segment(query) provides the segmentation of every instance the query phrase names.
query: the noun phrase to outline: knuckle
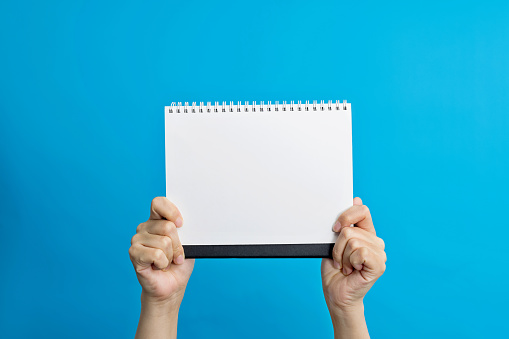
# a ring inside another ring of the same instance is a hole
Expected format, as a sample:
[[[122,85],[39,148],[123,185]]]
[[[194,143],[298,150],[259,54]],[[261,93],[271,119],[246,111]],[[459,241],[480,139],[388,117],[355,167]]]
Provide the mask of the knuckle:
[[[173,231],[177,228],[176,227],[174,223],[170,221],[165,221],[164,224],[163,228],[163,232],[167,235],[168,235]]]
[[[361,242],[360,240],[356,238],[353,238],[349,240],[348,245],[349,249],[353,250],[357,249],[361,246]]]
[[[347,239],[347,234],[344,233],[345,229],[341,229],[340,234],[339,232],[338,240],[341,239],[344,241],[348,240]]]
[[[153,197],[152,204],[152,205],[156,205],[160,203],[163,198],[164,197],[159,196],[154,198]]]
[[[169,226],[167,221],[162,221],[159,223],[161,230],[161,234],[168,235],[170,231],[170,226]]]
[[[362,264],[362,257],[358,255],[356,256],[352,256],[350,259],[352,265],[355,265]]]
[[[155,254],[155,258],[156,260],[161,261],[165,259],[166,257],[166,256],[162,250],[161,249],[157,249],[156,253]]]
[[[363,205],[360,207],[362,208],[362,212],[364,215],[368,215],[370,212],[369,208],[367,207],[369,206]]]
[[[145,223],[141,223],[137,226],[136,231],[137,233],[141,232],[143,229],[145,225]]]
[[[129,253],[132,259],[138,259],[143,255],[143,251],[140,251],[139,248],[140,245],[136,243],[129,248]]]
[[[339,246],[335,245],[337,246],[334,246],[333,251],[333,258],[337,261],[341,260],[342,258],[342,252],[341,254]]]
[[[380,245],[383,250],[385,250],[385,242],[382,238],[378,238],[379,240]]]
[[[359,249],[359,253],[362,258],[366,258],[369,254],[369,252],[368,248],[364,247],[362,247]]]
[[[136,233],[131,239],[131,245],[133,245],[137,243],[139,239],[139,233]]]
[[[348,227],[344,227],[341,231],[341,233],[345,239],[348,239],[352,237],[354,231],[352,227],[346,226]]]
[[[162,206],[164,197],[155,197],[151,202],[151,206],[152,210],[156,209],[157,207]]]
[[[169,237],[163,236],[161,240],[163,245],[164,250],[165,249],[168,249],[172,247],[172,241]]]
[[[349,213],[345,213],[340,216],[339,221],[340,221],[342,225],[350,225],[351,223],[351,219],[352,219]]]

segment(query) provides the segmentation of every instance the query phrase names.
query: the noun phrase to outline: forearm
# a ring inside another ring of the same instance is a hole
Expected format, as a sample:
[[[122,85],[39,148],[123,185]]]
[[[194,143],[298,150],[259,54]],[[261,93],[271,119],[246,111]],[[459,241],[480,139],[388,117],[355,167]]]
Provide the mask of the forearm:
[[[364,305],[361,303],[360,305],[346,309],[341,309],[330,307],[329,308],[330,313],[334,329],[334,339],[343,339],[347,338],[352,339],[369,339],[369,334],[364,315]]]
[[[142,294],[141,310],[140,317],[135,339],[175,339],[177,335],[178,314],[180,303],[173,302],[157,303],[146,300]]]

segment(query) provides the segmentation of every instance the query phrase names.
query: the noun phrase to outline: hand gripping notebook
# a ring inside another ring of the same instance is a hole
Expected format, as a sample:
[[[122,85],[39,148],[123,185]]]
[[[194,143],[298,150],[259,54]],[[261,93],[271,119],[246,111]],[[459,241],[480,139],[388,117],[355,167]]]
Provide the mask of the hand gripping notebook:
[[[165,109],[166,195],[181,211],[185,223],[178,231],[187,258],[222,257],[330,257],[337,235],[332,230],[333,224],[341,213],[353,204],[351,105],[345,101],[292,103],[225,103],[173,104]]]

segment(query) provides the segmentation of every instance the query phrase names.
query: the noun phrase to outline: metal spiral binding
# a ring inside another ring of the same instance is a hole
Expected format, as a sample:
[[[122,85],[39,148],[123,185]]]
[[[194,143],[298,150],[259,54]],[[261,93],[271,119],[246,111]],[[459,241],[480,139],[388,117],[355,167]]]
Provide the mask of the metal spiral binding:
[[[289,105],[285,100],[281,104],[276,100],[274,104],[270,101],[266,104],[262,100],[259,105],[254,100],[250,105],[249,101],[245,101],[243,105],[241,101],[239,101],[235,104],[231,100],[228,105],[224,100],[221,105],[216,100],[213,105],[208,101],[205,106],[204,102],[199,102],[198,107],[196,102],[192,102],[190,106],[188,101],[182,105],[182,102],[172,102],[168,109],[168,113],[217,113],[221,112],[238,113],[256,112],[305,111],[318,111],[347,110],[347,101],[345,100],[341,103],[337,99],[334,104],[332,100],[330,100],[326,103],[322,99],[319,104],[316,99],[310,104],[309,100],[306,100],[304,104],[299,100],[295,106],[295,101],[290,101]]]

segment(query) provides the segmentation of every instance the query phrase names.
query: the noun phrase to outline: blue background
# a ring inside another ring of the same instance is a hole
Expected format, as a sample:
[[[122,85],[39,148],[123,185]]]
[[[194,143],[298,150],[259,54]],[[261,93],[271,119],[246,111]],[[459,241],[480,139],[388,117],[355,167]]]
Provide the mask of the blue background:
[[[387,243],[387,271],[365,298],[367,323],[373,338],[496,337],[507,331],[507,236],[509,120],[509,3],[505,1],[346,1],[314,2],[246,1],[218,2],[122,1],[3,1],[0,5],[0,193],[1,233],[0,328],[5,338],[105,338],[134,336],[138,320],[140,289],[127,253],[137,225],[148,217],[151,198],[165,194],[163,107],[174,101],[300,100],[345,99],[352,103],[354,143],[354,191],[371,209],[378,233]],[[321,338],[332,337],[332,328],[321,290],[319,259],[280,260],[197,260],[180,313],[179,332],[180,338]]]

